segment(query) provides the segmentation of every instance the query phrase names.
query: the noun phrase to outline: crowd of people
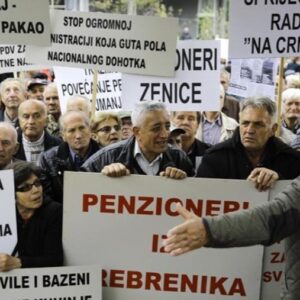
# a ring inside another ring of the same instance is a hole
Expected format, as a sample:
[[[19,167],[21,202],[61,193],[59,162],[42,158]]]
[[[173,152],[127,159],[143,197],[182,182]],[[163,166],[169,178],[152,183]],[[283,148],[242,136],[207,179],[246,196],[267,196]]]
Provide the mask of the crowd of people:
[[[100,112],[91,117],[91,104],[88,98],[82,95],[76,95],[69,98],[66,104],[66,112],[62,114],[58,92],[56,84],[39,72],[26,81],[15,78],[7,78],[0,83],[0,170],[12,169],[14,173],[18,237],[18,244],[14,254],[0,253],[0,271],[8,271],[16,268],[56,266],[63,265],[62,234],[63,180],[65,171],[100,172],[106,176],[117,177],[133,174],[164,176],[179,180],[187,177],[247,179],[253,182],[253,187],[262,192],[272,187],[278,179],[296,179],[300,174],[300,137],[300,87],[296,84],[286,87],[282,95],[281,124],[277,124],[276,102],[268,97],[256,97],[239,100],[228,94],[230,75],[224,68],[220,78],[220,111],[168,111],[163,103],[152,101],[144,101],[136,104],[132,112]],[[226,247],[259,243],[269,244],[297,232],[300,220],[299,213],[299,178],[271,204],[241,214],[200,219],[178,205],[178,211],[186,221],[169,232],[165,250],[175,256],[202,246]],[[300,286],[294,288],[293,281],[290,289],[300,291]],[[238,223],[244,224],[240,230],[235,229]],[[294,239],[294,244],[300,244],[300,239]],[[259,224],[252,229],[253,222]]]

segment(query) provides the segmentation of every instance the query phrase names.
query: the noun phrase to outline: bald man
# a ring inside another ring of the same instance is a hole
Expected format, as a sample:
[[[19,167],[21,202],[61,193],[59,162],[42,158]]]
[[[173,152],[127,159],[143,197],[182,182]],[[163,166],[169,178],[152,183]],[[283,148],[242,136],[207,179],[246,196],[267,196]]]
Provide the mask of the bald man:
[[[41,101],[33,99],[29,99],[29,100],[22,102],[19,107],[18,116],[20,125],[20,129],[18,136],[18,141],[20,145],[19,149],[15,156],[16,158],[27,161],[37,163],[38,160],[41,153],[55,146],[59,145],[62,141],[61,139],[52,136],[45,130],[47,117],[47,109],[45,103]]]

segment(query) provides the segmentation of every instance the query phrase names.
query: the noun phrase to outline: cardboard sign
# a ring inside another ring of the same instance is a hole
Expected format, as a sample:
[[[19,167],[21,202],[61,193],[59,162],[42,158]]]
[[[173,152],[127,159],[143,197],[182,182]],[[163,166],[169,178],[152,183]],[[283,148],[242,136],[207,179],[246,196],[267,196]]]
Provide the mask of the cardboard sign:
[[[44,46],[50,45],[50,28],[49,5],[49,0],[2,0],[0,3],[0,44],[15,44],[28,45],[28,44]]]
[[[19,71],[36,70],[41,69],[46,67],[44,66],[35,65],[28,63],[28,62],[25,57],[26,49],[26,45],[10,45],[6,44],[8,45],[0,45],[0,73],[12,72]]]
[[[18,269],[8,272],[2,272],[0,279],[0,291],[1,299],[10,300],[34,300],[41,299],[46,300],[61,299],[84,300],[102,300],[102,289],[100,284],[101,280],[101,266],[92,265],[90,266],[41,268],[27,269]]]
[[[14,185],[13,174],[13,170],[6,170],[4,171],[0,171],[0,253],[5,253],[11,255],[16,247],[17,241],[16,211]]]
[[[55,81],[57,85],[62,112],[65,112],[68,98],[75,95],[82,95],[88,97],[92,103],[93,75],[97,71],[89,69],[68,68],[58,67],[54,67]],[[122,77],[121,73],[108,73],[98,72],[98,77],[96,101],[96,111],[118,111],[123,109],[122,98],[121,100],[122,82]]]
[[[261,0],[241,0],[232,2],[230,6],[230,11],[229,34],[230,38],[229,49],[229,58],[255,58],[299,56],[300,52],[300,2],[295,0],[285,1]]]
[[[175,180],[157,176],[132,175],[119,178],[110,178],[97,173],[65,172],[64,201],[64,219],[63,240],[67,265],[97,263],[103,266],[103,299],[125,300],[156,299],[174,300],[179,299],[244,299],[259,300],[263,249],[261,246],[227,249],[202,249],[177,258],[163,252],[162,241],[170,228],[183,221],[175,211],[175,203],[180,202],[186,207],[200,216],[223,214],[230,211],[247,209],[267,200],[268,193],[258,193],[249,182],[240,180],[201,179],[189,178],[182,180]],[[73,184],[77,182],[84,182],[84,184]]]
[[[176,51],[175,74],[175,78],[140,76],[135,75],[123,74],[122,78],[123,82],[123,89],[122,94],[123,106],[125,110],[132,110],[136,102],[147,100],[157,100],[165,103],[169,110],[178,111],[218,111],[220,108],[220,41],[215,41],[186,40],[178,42]]]
[[[105,14],[97,12],[90,13],[53,10],[51,13],[51,23],[52,27],[51,40],[52,46],[43,48],[39,47],[29,47],[27,55],[28,60],[32,62],[57,66],[61,66],[83,68],[91,68],[101,70],[165,76],[174,76],[174,70],[176,38],[178,30],[177,18],[167,18],[136,16]],[[168,30],[162,30],[162,28],[168,28]]]
[[[245,98],[250,97],[268,97],[275,100],[275,87],[277,79],[276,77],[279,63],[279,59],[270,58],[266,59],[256,59],[231,59],[231,69],[230,86],[228,90],[229,94],[230,94]]]

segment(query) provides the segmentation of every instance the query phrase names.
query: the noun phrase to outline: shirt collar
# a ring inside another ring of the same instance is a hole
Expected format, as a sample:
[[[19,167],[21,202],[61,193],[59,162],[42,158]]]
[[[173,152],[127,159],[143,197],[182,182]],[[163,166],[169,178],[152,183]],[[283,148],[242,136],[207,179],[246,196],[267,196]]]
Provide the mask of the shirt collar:
[[[134,151],[134,158],[138,157],[136,156],[141,156],[144,160],[148,161],[142,152],[137,141],[138,140],[135,140]],[[163,155],[161,152],[151,163],[147,162],[150,164],[154,164],[153,163],[160,160],[161,158],[162,160]]]

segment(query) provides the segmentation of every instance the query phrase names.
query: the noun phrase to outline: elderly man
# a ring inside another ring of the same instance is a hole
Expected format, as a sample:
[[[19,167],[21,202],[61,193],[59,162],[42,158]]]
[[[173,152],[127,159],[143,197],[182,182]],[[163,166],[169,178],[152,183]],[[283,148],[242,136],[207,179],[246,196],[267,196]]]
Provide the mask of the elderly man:
[[[23,82],[18,79],[14,78],[8,78],[1,82],[0,89],[0,97],[2,102],[4,106],[0,111],[0,121],[5,121],[11,123],[15,128],[19,128],[18,114],[18,110],[19,106],[26,98],[26,90]]]
[[[10,124],[6,122],[0,122],[0,170],[4,170],[6,166],[14,160],[13,156],[17,151],[19,146],[17,140],[17,132],[15,128]]]
[[[64,171],[78,171],[84,161],[88,159],[93,154],[99,150],[98,143],[91,139],[91,133],[88,116],[84,113],[80,111],[69,111],[60,117],[60,128],[64,142],[58,146],[51,149],[43,153],[38,164],[42,167],[42,176],[41,180],[46,194],[52,197],[52,199],[61,203],[63,202],[63,177]]]
[[[196,138],[196,134],[199,126],[201,116],[199,112],[191,111],[184,111],[180,112],[172,112],[172,122],[175,126],[184,130],[185,131],[181,136],[181,142],[182,148],[188,156],[192,162],[195,169],[199,167],[202,157],[204,153],[210,146],[206,143],[202,142]]]
[[[20,145],[19,149],[15,156],[16,158],[27,161],[37,163],[38,160],[41,153],[61,143],[61,139],[52,136],[45,130],[47,117],[47,109],[45,103],[39,100],[31,99],[32,100],[27,100],[21,103],[19,109],[18,113],[21,131],[19,133],[18,137],[18,141]]]
[[[91,105],[90,101],[87,97],[80,95],[74,95],[67,100],[67,111],[81,111],[85,113],[89,116],[91,115]]]
[[[294,88],[290,88],[285,90],[282,94],[282,125],[285,129],[286,128],[295,134],[297,133],[297,132],[300,128],[300,120],[299,122],[300,114],[300,89]]]
[[[56,83],[50,83],[45,87],[43,95],[45,104],[46,104],[48,113],[47,119],[47,129],[51,135],[58,136],[59,136],[60,132],[59,127],[59,118],[61,115],[61,111],[59,97],[57,88]]]
[[[209,149],[203,157],[202,162],[197,172],[197,177],[221,178],[236,179],[248,179],[255,182],[257,189],[262,190],[268,189],[277,179],[293,179],[300,174],[300,157],[299,153],[274,136],[277,128],[276,120],[276,105],[270,98],[249,98],[242,101],[240,116],[240,126],[235,132],[232,138]]]
[[[48,83],[48,81],[44,79],[36,78],[34,78],[30,80],[27,85],[27,90],[28,96],[30,99],[34,99],[42,101],[44,100],[44,90]]]
[[[163,103],[151,101],[145,101],[137,104],[132,114],[133,132],[133,137],[123,141],[113,144],[102,149],[84,163],[83,169],[87,171],[100,172],[108,176],[117,177],[131,174],[158,175],[179,179],[194,175],[192,164],[184,152],[179,149],[173,148],[168,144],[168,138],[170,131],[170,122],[169,115]]]
[[[226,140],[232,136],[234,131],[239,124],[234,119],[229,117],[221,111],[204,111],[202,114],[201,121],[200,121],[196,137],[200,140],[210,145],[214,145],[218,143]],[[222,108],[224,104],[225,91],[222,85],[220,85],[220,108]]]

